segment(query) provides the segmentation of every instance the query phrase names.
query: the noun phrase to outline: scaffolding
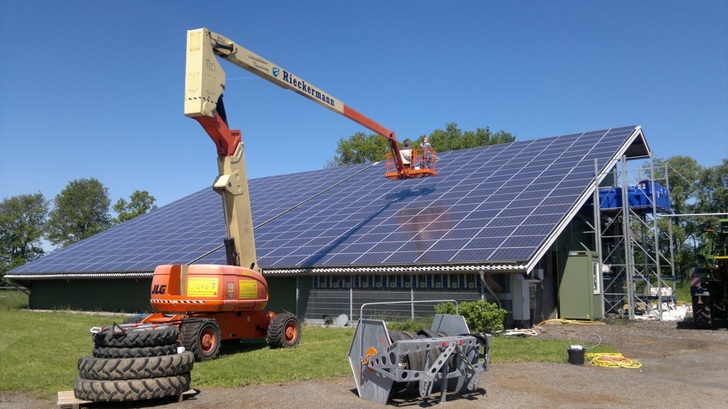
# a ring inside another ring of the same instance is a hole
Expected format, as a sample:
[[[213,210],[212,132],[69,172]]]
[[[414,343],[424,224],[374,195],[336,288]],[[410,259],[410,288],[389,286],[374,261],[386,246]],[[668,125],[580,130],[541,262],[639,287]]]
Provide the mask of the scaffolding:
[[[626,157],[622,157],[620,162],[606,175],[597,175],[597,180],[603,181],[595,191],[592,201],[593,223],[593,233],[603,281],[604,314],[627,316],[630,320],[641,319],[663,320],[663,314],[676,305],[676,277],[674,267],[674,253],[671,217],[660,219],[659,214],[669,212],[669,182],[667,168],[656,170],[652,160],[635,171],[628,170]],[[630,185],[630,181],[636,181],[637,185]]]

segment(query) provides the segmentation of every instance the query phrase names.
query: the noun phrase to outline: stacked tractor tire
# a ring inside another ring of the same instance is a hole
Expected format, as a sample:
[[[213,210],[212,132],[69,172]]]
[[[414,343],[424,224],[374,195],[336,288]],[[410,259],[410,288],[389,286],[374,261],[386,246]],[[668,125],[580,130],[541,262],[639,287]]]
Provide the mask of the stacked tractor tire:
[[[79,377],[74,380],[74,391],[76,398],[96,402],[115,402],[136,401],[182,395],[190,386],[190,374],[195,359],[193,353],[188,351],[178,353],[178,343],[179,331],[176,326],[168,325],[134,324],[115,325],[92,330],[94,344],[93,355],[80,358],[78,363]]]

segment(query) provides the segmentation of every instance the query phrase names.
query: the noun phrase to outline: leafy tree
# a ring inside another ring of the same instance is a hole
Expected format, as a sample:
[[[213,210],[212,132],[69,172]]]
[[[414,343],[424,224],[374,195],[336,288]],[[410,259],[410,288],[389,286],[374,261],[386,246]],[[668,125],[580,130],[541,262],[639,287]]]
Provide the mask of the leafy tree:
[[[474,131],[463,131],[457,127],[456,123],[452,122],[447,124],[444,130],[439,129],[432,132],[429,136],[429,141],[436,152],[443,152],[511,142],[515,142],[515,136],[503,130],[493,134],[489,128],[478,128]],[[369,134],[358,132],[347,139],[341,138],[338,143],[335,157],[327,163],[326,167],[343,166],[385,160],[389,147],[386,138],[376,134]],[[422,135],[414,141],[413,145],[418,148],[426,135]]]
[[[66,246],[105,230],[113,224],[109,212],[110,200],[107,188],[95,178],[90,179],[77,179],[70,182],[54,199],[54,207],[46,224],[46,237],[51,244],[55,245]]]
[[[435,151],[442,152],[486,146],[504,143],[515,142],[515,136],[505,131],[500,131],[494,134],[490,131],[489,127],[483,128],[478,128],[474,131],[462,131],[455,122],[446,124],[445,130],[437,129],[429,135],[429,141]],[[418,146],[422,141],[425,136],[421,136],[414,145]]]
[[[154,203],[157,199],[155,197],[150,195],[147,191],[141,191],[137,190],[129,196],[130,201],[128,202],[121,197],[112,208],[118,215],[118,217],[113,219],[114,224],[119,224],[158,208]]]
[[[41,243],[42,228],[48,213],[48,204],[41,193],[14,196],[3,200],[0,204],[0,283],[5,283],[2,278],[7,271],[41,257],[44,253]]]
[[[704,212],[709,213],[728,212],[728,159],[723,159],[722,164],[709,168],[704,169],[700,177],[700,183],[701,189],[698,193],[697,202],[697,206]]]
[[[671,207],[674,213],[682,215],[693,214],[692,216],[671,217],[675,260],[674,266],[681,277],[689,276],[691,270],[696,264],[696,253],[703,241],[706,229],[716,227],[718,223],[718,217],[700,215],[706,213],[714,213],[728,210],[728,159],[724,159],[721,165],[708,168],[702,167],[694,158],[685,156],[675,156],[665,159],[658,159],[654,161],[655,176],[657,180],[664,179],[666,170],[669,178],[670,196]],[[658,228],[663,232],[667,227],[667,220],[658,220]]]
[[[694,248],[691,257],[691,266],[695,267],[695,259],[701,247],[705,242],[707,230],[718,228],[721,219],[727,216],[706,215],[716,213],[722,213],[728,211],[728,159],[724,159],[720,165],[701,169],[698,176],[698,187],[690,211],[700,216],[684,217],[681,224],[686,225],[689,230],[691,242]]]
[[[385,160],[389,145],[386,138],[376,134],[367,134],[363,132],[357,132],[346,140],[342,138],[339,140],[335,158],[326,166],[343,166]]]
[[[697,197],[700,186],[700,179],[703,169],[694,158],[686,156],[675,156],[665,159],[654,159],[655,175],[656,179],[665,179],[665,168],[669,179],[671,208],[675,213],[680,214],[694,212],[695,209],[694,202]]]

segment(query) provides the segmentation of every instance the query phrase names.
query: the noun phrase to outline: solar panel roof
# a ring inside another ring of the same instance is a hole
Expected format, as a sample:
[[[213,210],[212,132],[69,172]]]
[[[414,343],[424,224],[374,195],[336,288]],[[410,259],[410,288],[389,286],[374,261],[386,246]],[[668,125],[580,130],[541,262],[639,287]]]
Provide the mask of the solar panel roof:
[[[383,178],[384,162],[255,179],[249,182],[259,265],[268,273],[415,271],[419,269],[494,269],[530,270],[576,213],[595,187],[595,160],[601,176],[623,156],[648,157],[650,153],[639,125],[448,152],[438,154],[438,177],[392,181]],[[159,264],[184,264],[192,262],[225,264],[225,253],[220,247],[225,231],[220,195],[209,189],[205,189],[13,270],[7,276],[15,279],[63,276],[148,275]]]

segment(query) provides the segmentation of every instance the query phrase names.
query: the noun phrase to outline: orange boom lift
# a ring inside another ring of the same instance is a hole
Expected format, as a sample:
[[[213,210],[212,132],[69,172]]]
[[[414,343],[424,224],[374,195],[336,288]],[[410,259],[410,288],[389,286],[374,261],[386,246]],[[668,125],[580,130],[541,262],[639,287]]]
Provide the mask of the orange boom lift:
[[[436,175],[435,152],[428,148],[421,151],[400,149],[394,133],[345,105],[339,100],[278,66],[222,36],[204,28],[187,32],[187,47],[184,114],[198,121],[217,147],[219,173],[212,186],[222,197],[226,228],[224,243],[228,265],[161,265],[154,270],[150,304],[156,312],[144,318],[141,323],[171,324],[179,327],[183,346],[194,353],[197,360],[215,359],[219,351],[221,341],[240,339],[267,338],[270,347],[293,347],[299,342],[301,329],[299,319],[289,312],[278,314],[265,310],[268,300],[268,285],[257,264],[243,143],[240,130],[230,130],[224,107],[225,73],[218,63],[218,56],[284,88],[291,90],[350,119],[387,138],[390,149],[385,177],[392,179],[401,179]]]

